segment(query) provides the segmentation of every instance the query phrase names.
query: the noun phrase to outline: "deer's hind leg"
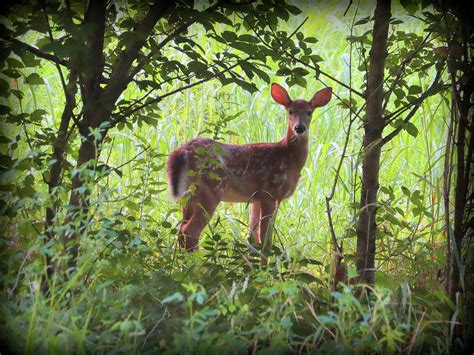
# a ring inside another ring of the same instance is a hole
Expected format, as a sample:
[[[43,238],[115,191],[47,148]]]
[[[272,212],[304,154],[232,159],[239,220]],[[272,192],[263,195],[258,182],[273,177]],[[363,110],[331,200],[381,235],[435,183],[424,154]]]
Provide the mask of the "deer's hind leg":
[[[261,207],[260,202],[256,201],[257,202],[252,203],[251,207],[250,218],[249,226],[251,237],[252,235],[254,239],[256,244],[261,244],[260,228],[261,216]]]
[[[197,191],[195,196],[191,197],[185,209],[185,212],[189,218],[186,223],[182,224],[179,233],[179,240],[184,241],[184,245],[187,251],[194,251],[198,249],[199,238],[202,231],[214,213],[216,208],[220,201],[220,197],[218,196],[209,189],[201,189]],[[185,217],[183,214],[183,220]]]
[[[184,227],[191,219],[194,213],[194,209],[192,204],[191,204],[189,200],[186,205],[181,209],[182,213],[182,220],[180,224],[179,232],[178,233],[178,239],[179,247],[184,248],[185,246],[185,235],[183,231]]]

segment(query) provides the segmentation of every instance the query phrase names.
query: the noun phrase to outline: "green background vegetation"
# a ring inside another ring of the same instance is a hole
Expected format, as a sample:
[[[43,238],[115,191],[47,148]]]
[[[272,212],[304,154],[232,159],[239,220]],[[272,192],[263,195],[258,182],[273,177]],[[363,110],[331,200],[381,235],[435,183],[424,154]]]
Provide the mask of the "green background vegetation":
[[[66,280],[52,279],[48,295],[41,290],[45,253],[63,259],[59,246],[43,246],[44,208],[51,199],[40,167],[20,164],[2,175],[14,188],[7,203],[15,203],[15,217],[2,216],[1,332],[12,350],[29,353],[139,352],[143,351],[196,352],[216,351],[224,346],[228,351],[333,352],[449,352],[454,334],[453,322],[458,320],[457,306],[446,296],[442,280],[446,259],[443,196],[444,151],[449,114],[449,96],[445,92],[425,100],[410,126],[382,149],[381,184],[375,282],[372,294],[357,298],[357,284],[331,291],[332,248],[324,199],[329,196],[347,133],[349,110],[336,98],[315,113],[310,130],[310,154],[295,194],[280,205],[273,235],[274,245],[268,266],[260,265],[258,253],[251,252],[247,221],[250,207],[245,204],[221,204],[200,239],[201,250],[190,255],[177,248],[177,228],[181,217],[178,204],[169,198],[164,166],[168,152],[199,135],[237,144],[277,141],[283,137],[287,124],[284,110],[270,99],[269,83],[256,76],[249,79],[239,67],[236,71],[259,90],[252,93],[233,83],[223,86],[219,80],[212,80],[162,100],[151,113],[110,130],[103,145],[99,165],[104,164],[104,169],[88,181],[92,187],[90,220],[82,237],[76,274]],[[2,154],[11,154],[18,159],[33,158],[38,151],[51,153],[51,133],[57,129],[65,102],[59,75],[55,65],[43,60],[40,67],[17,66],[22,75],[16,82],[23,99],[11,95],[1,102],[17,114],[37,112],[29,125],[1,122],[3,134],[12,140],[0,143]],[[308,17],[300,31],[319,40],[311,45],[314,53],[321,56],[320,69],[363,92],[363,73],[358,70],[361,55],[353,47],[351,71],[348,37],[356,6],[343,16],[347,3],[300,2],[302,13],[279,23],[279,29],[291,33]],[[356,276],[353,259],[360,184],[362,125],[357,119],[351,132],[332,207],[335,231],[343,243],[351,279]],[[331,80],[308,71],[305,85],[288,85],[278,72],[277,60],[269,59],[263,69],[271,81],[286,85],[292,98],[309,98],[326,83],[342,99],[349,100],[349,91]],[[400,4],[393,4],[392,16],[403,21],[389,30],[422,35],[427,24],[409,14]],[[202,49],[201,54],[210,61],[224,46],[208,37],[201,26],[193,26],[188,34]],[[432,71],[410,76],[408,86],[419,86],[424,91],[432,83]],[[373,15],[374,4],[365,1],[357,6],[357,19]],[[135,84],[129,85],[121,98],[132,101],[144,94]],[[76,134],[68,148],[68,159],[73,166],[80,141]],[[164,55],[185,63],[190,59],[169,46]],[[361,35],[372,28],[372,21],[354,27],[354,35]],[[35,44],[37,35],[29,32],[21,40]],[[177,89],[175,81],[160,88],[165,92]],[[67,204],[68,189],[61,187],[62,204]],[[12,89],[12,79],[1,77]],[[59,222],[55,227],[59,234],[64,225]]]

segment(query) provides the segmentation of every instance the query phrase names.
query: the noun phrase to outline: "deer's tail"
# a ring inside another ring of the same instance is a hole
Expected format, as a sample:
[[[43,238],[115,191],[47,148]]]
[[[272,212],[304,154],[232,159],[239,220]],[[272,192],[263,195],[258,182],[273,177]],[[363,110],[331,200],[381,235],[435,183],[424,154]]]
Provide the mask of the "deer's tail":
[[[167,160],[166,168],[167,172],[169,187],[172,196],[175,200],[179,200],[183,195],[187,188],[188,183],[186,174],[187,168],[187,152],[182,149],[177,149],[170,154]]]

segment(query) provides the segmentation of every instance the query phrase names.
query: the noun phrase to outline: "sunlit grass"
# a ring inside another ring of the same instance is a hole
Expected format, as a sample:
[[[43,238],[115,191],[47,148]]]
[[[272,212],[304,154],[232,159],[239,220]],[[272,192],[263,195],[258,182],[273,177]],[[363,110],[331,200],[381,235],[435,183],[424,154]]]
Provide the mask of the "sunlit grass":
[[[415,347],[423,330],[442,318],[437,308],[426,317],[420,299],[412,296],[412,290],[437,289],[435,277],[442,262],[443,225],[442,190],[443,153],[446,131],[444,119],[449,113],[445,102],[437,96],[425,102],[413,120],[420,133],[415,139],[404,131],[383,149],[381,166],[381,187],[394,187],[396,198],[391,205],[402,210],[397,216],[413,229],[402,229],[384,222],[380,225],[392,230],[393,236],[381,230],[378,241],[378,283],[391,289],[378,288],[374,295],[374,303],[360,304],[350,288],[344,288],[342,293],[329,294],[331,247],[324,199],[329,195],[349,124],[349,112],[339,106],[336,98],[327,106],[316,113],[311,125],[309,157],[294,195],[282,203],[278,212],[274,236],[275,244],[291,257],[288,269],[292,272],[307,271],[319,280],[310,284],[282,279],[272,270],[252,269],[250,280],[241,274],[234,280],[220,274],[213,280],[209,266],[203,266],[204,252],[189,256],[175,250],[177,236],[161,226],[165,220],[175,227],[181,219],[177,204],[169,198],[163,165],[169,152],[199,134],[209,122],[216,122],[222,114],[233,115],[244,111],[226,127],[235,133],[224,140],[235,144],[278,141],[285,135],[287,125],[284,110],[271,100],[268,84],[255,79],[259,92],[252,95],[242,89],[212,81],[163,100],[159,105],[160,118],[154,126],[136,124],[133,129],[111,130],[100,159],[113,167],[121,167],[121,176],[113,173],[96,184],[92,214],[99,223],[120,211],[127,216],[128,239],[142,238],[151,249],[146,259],[121,252],[117,245],[108,246],[99,237],[84,244],[81,268],[68,289],[53,284],[49,297],[44,297],[38,287],[40,273],[35,265],[25,267],[25,278],[15,315],[4,306],[8,329],[25,329],[25,344],[18,345],[27,353],[39,348],[51,353],[62,351],[85,353],[91,350],[104,353],[119,346],[123,351],[138,352],[149,343],[163,347],[181,346],[184,351],[195,344],[189,322],[198,318],[217,334],[228,333],[231,341],[242,341],[244,352],[256,345],[260,339],[286,339],[285,317],[293,317],[311,327],[304,339],[288,334],[287,340],[298,344],[300,351],[315,351],[323,340],[350,348],[355,338],[351,332],[363,322],[371,336],[381,336],[374,351],[408,350],[399,344]],[[317,37],[316,52],[323,57],[322,69],[344,82],[349,83],[349,69],[343,58],[349,57],[349,44],[345,40],[355,7],[343,18],[346,5],[330,5],[312,1],[303,5],[303,14],[282,25],[282,29],[291,32],[308,16],[302,31]],[[357,210],[351,205],[357,202],[361,168],[359,153],[363,136],[362,123],[358,119],[352,130],[335,197],[331,205],[338,237],[343,241],[347,261],[351,264],[355,247],[354,226]],[[248,206],[244,204],[221,204],[202,236],[201,245],[211,242],[216,230],[228,243],[247,242]],[[32,91],[27,86],[22,104],[24,112],[43,107],[49,114],[43,125],[56,128],[64,102],[62,97],[54,94],[62,91],[56,69],[46,64],[41,73],[47,84]],[[433,218],[417,217],[412,214],[413,204],[401,191],[402,186],[411,191],[420,190]],[[309,98],[324,85],[310,73],[307,88],[292,87],[288,90],[293,98]],[[208,56],[221,50],[221,46],[209,41],[195,28],[195,40],[209,50]],[[236,310],[234,316],[214,318],[203,311],[208,306],[221,312],[224,306]],[[399,26],[401,30],[422,32],[418,20],[404,15],[405,23]],[[343,98],[350,96],[347,90],[321,75],[321,80]],[[205,291],[204,304],[195,304],[192,312],[186,297]],[[363,2],[358,11],[360,16],[367,16],[373,9],[373,3]],[[277,69],[273,60],[268,60],[271,80],[284,84],[274,73]],[[138,98],[141,94],[131,87],[123,94],[126,99]],[[362,80],[355,68],[352,73],[352,83],[358,90]],[[176,291],[183,295],[183,301],[163,302]],[[297,263],[305,257],[321,262],[305,267]],[[101,253],[116,247],[108,259],[101,257]],[[43,216],[39,213],[33,217],[35,223],[42,224]],[[228,259],[218,258],[213,261],[224,266]],[[433,293],[441,304],[447,301],[438,293]],[[403,285],[395,297],[394,283]],[[249,296],[244,289],[250,284],[254,293]],[[353,51],[354,68],[358,65],[357,52]],[[150,334],[157,323],[159,327],[145,341],[144,334]],[[72,151],[69,160],[73,163],[77,153]],[[140,206],[137,211],[129,207],[131,203]],[[164,92],[176,88],[165,84]],[[30,149],[24,144],[18,154]],[[438,350],[447,350],[446,344],[440,344]],[[171,265],[162,262],[173,256]],[[91,230],[100,230],[100,226],[92,224]],[[262,302],[254,305],[252,296]],[[426,87],[430,82],[428,78],[421,86]],[[76,147],[80,138],[73,136]],[[233,255],[228,250],[221,255]],[[444,334],[446,327],[436,334]],[[169,55],[179,55],[170,50]]]

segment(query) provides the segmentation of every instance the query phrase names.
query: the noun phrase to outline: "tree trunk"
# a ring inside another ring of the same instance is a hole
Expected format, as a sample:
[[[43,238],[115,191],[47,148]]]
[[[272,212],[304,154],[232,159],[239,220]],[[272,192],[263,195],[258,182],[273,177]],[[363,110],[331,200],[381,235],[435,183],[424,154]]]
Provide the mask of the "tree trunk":
[[[83,119],[86,123],[82,125],[80,129],[82,142],[80,144],[76,166],[76,170],[82,170],[72,177],[70,198],[69,202],[70,210],[66,219],[66,223],[70,225],[70,230],[63,235],[63,244],[66,250],[68,250],[70,258],[69,267],[75,267],[79,248],[80,237],[87,227],[89,209],[90,205],[89,203],[90,191],[87,182],[82,173],[88,169],[94,170],[99,157],[102,142],[106,135],[107,130],[101,130],[101,136],[98,140],[95,135],[89,133],[89,129],[97,129],[100,123],[109,119],[111,112],[96,112],[87,115],[85,114]],[[92,112],[88,108],[84,112]]]
[[[94,65],[88,66],[82,74],[82,99],[84,104],[83,117],[78,125],[82,140],[76,165],[76,169],[90,169],[95,170],[95,165],[100,154],[101,144],[107,133],[107,129],[102,129],[100,139],[91,134],[90,129],[97,129],[105,122],[109,121],[116,101],[132,79],[129,74],[132,64],[137,58],[141,49],[151,34],[157,22],[175,5],[175,1],[154,1],[144,19],[133,29],[133,40],[129,41],[114,63],[106,88],[101,88],[104,65],[104,56],[103,52],[106,14],[106,1],[90,1],[83,23],[93,29],[88,32],[86,40],[88,55]],[[63,244],[70,255],[69,267],[75,268],[78,253],[80,237],[85,230],[88,222],[89,202],[90,192],[83,176],[78,172],[72,177],[69,205],[71,209],[66,219],[66,223],[70,226],[68,232],[63,235]]]
[[[387,46],[388,30],[391,14],[390,10],[391,6],[390,0],[378,0],[374,16],[374,27],[372,45],[370,53],[370,63],[368,71],[368,80],[366,96],[366,115],[364,123],[364,156],[362,170],[362,184],[360,200],[360,214],[357,226],[357,258],[356,265],[360,280],[369,284],[373,284],[374,280],[375,263],[377,194],[379,186],[379,171],[381,148],[381,142],[384,125],[382,105],[383,101],[383,87],[385,60],[387,53]]]
[[[455,208],[454,213],[453,231],[454,237],[451,241],[451,277],[449,284],[449,295],[452,301],[456,303],[462,298],[464,309],[461,315],[461,323],[455,326],[455,337],[462,338],[464,332],[465,346],[466,351],[474,346],[470,337],[474,332],[472,324],[472,311],[474,299],[472,285],[474,278],[469,274],[473,268],[472,241],[471,230],[472,216],[468,216],[471,209],[470,203],[472,199],[472,170],[474,141],[472,116],[470,112],[474,81],[472,71],[463,71],[463,77],[468,80],[457,80],[457,72],[458,64],[450,68],[453,87],[452,99],[456,108],[453,112],[458,123],[457,128],[455,145],[456,151],[456,175],[454,204]],[[469,36],[464,36],[464,43],[465,52],[462,68],[469,68],[468,50],[469,42]]]
[[[455,197],[454,226],[454,242],[452,246],[453,249],[451,282],[449,291],[451,299],[454,301],[456,300],[456,294],[461,291],[461,277],[460,273],[461,253],[462,244],[464,236],[464,217],[465,213],[468,189],[468,182],[465,178],[466,166],[465,162],[466,130],[468,121],[466,107],[464,99],[459,106],[459,115],[457,136],[456,143],[456,174]]]
[[[77,89],[77,74],[73,71],[70,76],[69,81],[65,89],[65,106],[62,114],[59,128],[56,139],[53,145],[52,159],[53,158],[55,162],[51,165],[48,184],[48,189],[50,197],[54,195],[54,191],[60,184],[65,158],[65,153],[67,145],[68,131],[71,119],[73,115],[73,111],[75,104],[75,96]],[[46,238],[45,242],[47,243],[54,238],[54,234],[51,230],[56,216],[56,212],[58,208],[58,204],[55,197],[53,197],[52,206],[47,207],[46,212],[46,219],[45,232]],[[52,259],[50,255],[46,254],[46,275],[49,279],[52,275],[53,271]]]

